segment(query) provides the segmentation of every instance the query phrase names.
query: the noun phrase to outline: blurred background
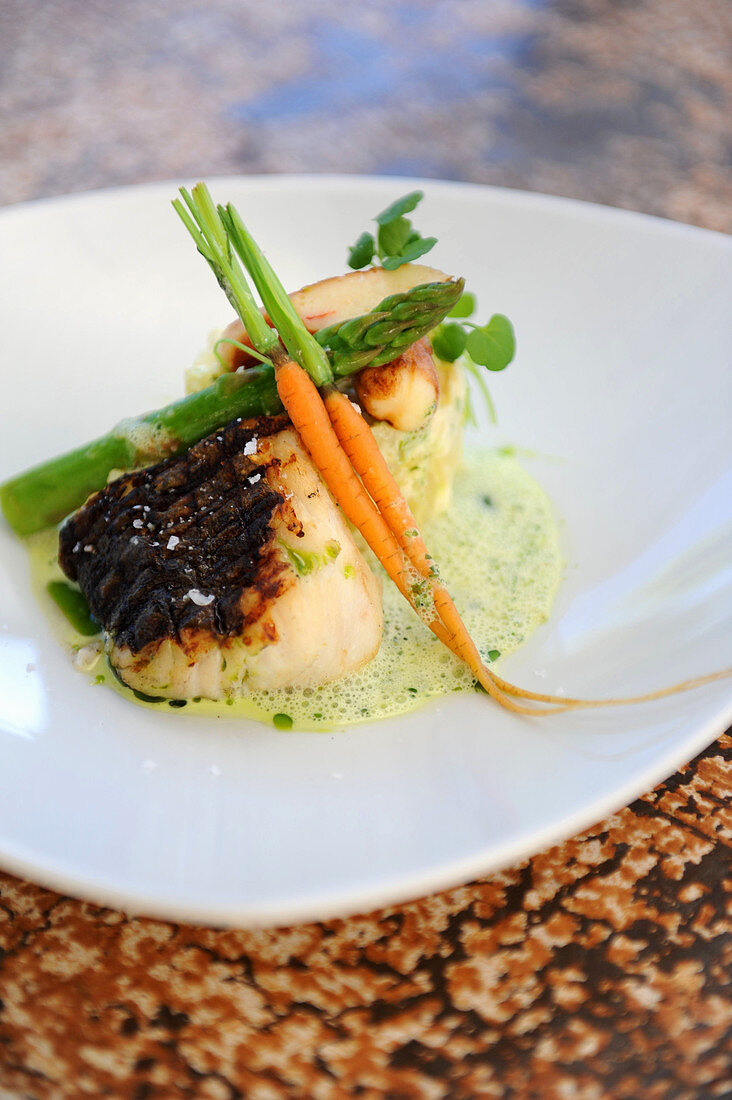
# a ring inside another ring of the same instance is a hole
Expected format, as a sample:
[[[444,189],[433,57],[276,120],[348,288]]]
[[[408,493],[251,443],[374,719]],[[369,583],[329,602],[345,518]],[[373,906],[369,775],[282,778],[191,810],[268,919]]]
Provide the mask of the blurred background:
[[[2,0],[0,7],[0,203],[9,203],[70,192],[158,179],[272,172],[335,172],[442,177],[537,190],[626,207],[727,231],[732,229],[732,10],[731,0],[367,0],[354,4],[325,0],[154,0]]]

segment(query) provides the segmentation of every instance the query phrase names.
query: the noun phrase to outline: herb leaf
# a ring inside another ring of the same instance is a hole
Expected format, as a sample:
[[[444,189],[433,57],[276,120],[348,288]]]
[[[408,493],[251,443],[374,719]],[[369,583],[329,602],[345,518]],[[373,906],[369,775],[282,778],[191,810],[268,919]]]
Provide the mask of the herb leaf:
[[[407,213],[415,209],[424,196],[424,192],[419,190],[408,193],[396,200],[378,215],[374,218],[381,227],[402,217]]]
[[[425,238],[420,238],[407,243],[398,256],[392,256],[388,257],[383,261],[382,266],[387,270],[392,270],[406,263],[411,262],[432,249],[437,242],[437,239],[433,237]]]
[[[375,243],[374,238],[370,233],[364,232],[359,237],[349,251],[348,266],[354,269],[360,269],[371,263],[375,249]]]
[[[378,229],[375,241],[373,234],[363,233],[350,249],[347,262],[351,268],[360,269],[373,262],[376,254],[385,270],[393,270],[418,258],[430,250],[437,242],[435,237],[423,238],[405,215],[414,209],[425,195],[422,191],[414,191],[397,199],[376,217]]]
[[[492,371],[500,371],[506,368],[514,357],[516,348],[514,330],[508,318],[500,314],[494,314],[486,325],[474,328],[467,337],[467,350],[474,362]]]
[[[433,351],[437,357],[446,362],[453,362],[462,355],[466,347],[467,338],[464,329],[458,324],[442,324],[435,332],[432,338],[432,345]]]
[[[470,317],[474,312],[477,305],[475,295],[470,292],[464,292],[455,306],[450,312],[448,316],[452,318],[460,319]]]
[[[378,249],[380,257],[400,256],[412,233],[412,227],[410,221],[403,217],[399,217],[381,226],[378,231]]]

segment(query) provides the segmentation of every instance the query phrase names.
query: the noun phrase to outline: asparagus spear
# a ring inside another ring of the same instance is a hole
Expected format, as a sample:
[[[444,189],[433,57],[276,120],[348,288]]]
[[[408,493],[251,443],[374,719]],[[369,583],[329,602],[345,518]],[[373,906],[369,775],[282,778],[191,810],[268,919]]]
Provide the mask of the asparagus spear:
[[[222,375],[213,385],[159,409],[119,423],[105,435],[74,450],[28,470],[0,485],[0,507],[13,531],[22,538],[57,522],[83,503],[89,494],[103,487],[111,470],[136,468],[182,452],[203,437],[233,419],[278,414],[283,409],[277,394],[271,360],[240,373]],[[342,378],[369,364],[389,362],[407,345],[425,335],[448,314],[462,294],[463,279],[421,285],[402,294],[389,296],[371,313],[320,332],[316,338],[325,351],[335,378]],[[185,207],[177,200],[174,204],[262,355],[262,349],[279,349],[278,337],[264,321],[256,307],[238,263],[226,246],[226,234],[205,188],[194,189],[195,201],[184,195]]]

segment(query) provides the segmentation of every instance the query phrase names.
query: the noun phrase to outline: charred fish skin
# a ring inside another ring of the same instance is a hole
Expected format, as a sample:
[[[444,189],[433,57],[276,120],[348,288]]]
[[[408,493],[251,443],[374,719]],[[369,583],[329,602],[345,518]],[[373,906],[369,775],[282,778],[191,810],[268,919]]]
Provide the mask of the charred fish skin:
[[[271,487],[260,466],[250,458],[258,439],[281,430],[284,422],[265,418],[260,421],[234,422],[193,446],[185,455],[118,477],[67,520],[60,530],[59,563],[68,577],[78,582],[96,619],[118,646],[128,646],[133,654],[167,638],[179,642],[185,632],[204,631],[218,637],[232,637],[241,633],[288,584],[287,567],[277,552],[270,524],[275,509],[283,503],[283,495]],[[243,591],[250,597],[242,602]]]
[[[119,679],[143,695],[168,698],[230,698],[253,690],[314,686],[340,678],[364,665],[379,649],[383,628],[380,583],[361,555],[345,520],[291,426],[283,420],[264,419],[258,422],[235,422],[195,445],[186,455],[122,476],[95,495],[61,528],[59,560],[68,576],[79,583],[106,635],[107,658]]]

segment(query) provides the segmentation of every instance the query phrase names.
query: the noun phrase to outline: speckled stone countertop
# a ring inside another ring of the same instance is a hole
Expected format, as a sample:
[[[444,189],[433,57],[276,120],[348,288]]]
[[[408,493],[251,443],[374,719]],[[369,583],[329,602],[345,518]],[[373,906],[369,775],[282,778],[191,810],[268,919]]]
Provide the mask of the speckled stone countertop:
[[[659,788],[585,834],[491,878],[423,900],[357,918],[276,931],[222,932],[137,919],[64,897],[0,873],[0,1096],[9,1100],[107,1096],[124,1098],[457,1097],[680,1100],[732,1096],[732,878],[730,874],[732,739],[727,735]],[[245,172],[334,171],[437,176],[522,187],[633,208],[725,231],[732,230],[732,8],[727,0],[383,0],[266,4],[247,0],[88,2],[68,0],[6,0],[0,9],[0,203],[153,179]]]

